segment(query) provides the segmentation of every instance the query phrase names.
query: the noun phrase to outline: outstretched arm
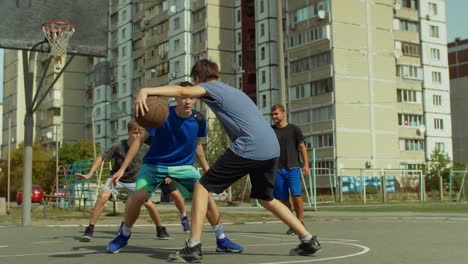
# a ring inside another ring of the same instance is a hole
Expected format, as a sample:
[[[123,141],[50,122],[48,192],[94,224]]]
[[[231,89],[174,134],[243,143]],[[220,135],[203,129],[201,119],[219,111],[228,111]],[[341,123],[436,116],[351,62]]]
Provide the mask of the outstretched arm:
[[[112,176],[111,185],[113,185],[124,175],[125,171],[128,167],[139,150],[141,145],[144,142],[148,139],[149,135],[146,130],[143,130],[143,133],[139,140],[132,140],[132,141],[127,152],[124,160],[121,166],[116,173]]]
[[[75,176],[81,177],[85,179],[87,179],[91,178],[94,173],[101,165],[103,161],[103,159],[101,155],[97,157],[89,171],[88,174],[75,173]]]
[[[144,116],[148,109],[146,102],[146,98],[152,95],[156,96],[173,97],[201,97],[206,95],[206,90],[200,86],[185,87],[172,85],[157,87],[152,87],[144,88],[140,89],[134,101],[135,114],[137,118],[140,114]]]

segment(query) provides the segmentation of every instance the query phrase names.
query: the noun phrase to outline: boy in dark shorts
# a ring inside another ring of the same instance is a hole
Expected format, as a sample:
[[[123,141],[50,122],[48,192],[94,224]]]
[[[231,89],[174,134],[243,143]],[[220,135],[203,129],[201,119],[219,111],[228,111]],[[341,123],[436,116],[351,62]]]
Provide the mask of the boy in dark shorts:
[[[159,128],[146,130],[152,138],[150,149],[145,156],[139,169],[136,184],[136,192],[128,200],[125,213],[125,221],[121,232],[107,245],[107,250],[112,253],[118,253],[122,247],[126,246],[131,234],[131,228],[139,215],[141,206],[161,184],[169,178],[191,193],[195,185],[201,177],[198,171],[193,164],[197,155],[204,171],[208,171],[209,168],[201,142],[206,135],[206,122],[204,116],[192,109],[197,99],[190,97],[176,97],[177,105],[169,108],[169,116],[165,123]],[[217,251],[238,253],[243,251],[243,247],[232,242],[225,236],[214,199],[210,196],[207,200],[209,210],[205,215],[211,224],[216,237]],[[121,167],[122,170],[138,151],[140,141],[135,141],[130,147],[126,159]],[[113,175],[112,181],[118,181],[120,176],[119,172]],[[190,83],[181,85],[191,86]]]
[[[198,85],[188,88],[173,85],[140,89],[135,99],[135,115],[144,115],[148,110],[145,99],[150,95],[173,97],[198,97],[210,107],[226,130],[232,142],[230,147],[214,164],[195,185],[192,202],[191,218],[192,222],[190,239],[186,240],[185,247],[174,254],[169,255],[168,261],[181,262],[202,262],[201,241],[203,222],[207,212],[210,193],[221,193],[233,183],[249,173],[252,185],[252,189],[250,197],[258,199],[261,205],[274,214],[294,230],[301,242],[296,248],[290,250],[290,255],[311,255],[317,252],[321,248],[316,236],[312,236],[292,212],[283,204],[277,200],[273,199],[274,173],[276,163],[280,153],[279,143],[274,132],[251,99],[243,92],[219,81],[219,69],[217,64],[206,59],[201,59],[192,67],[191,76],[194,82]]]

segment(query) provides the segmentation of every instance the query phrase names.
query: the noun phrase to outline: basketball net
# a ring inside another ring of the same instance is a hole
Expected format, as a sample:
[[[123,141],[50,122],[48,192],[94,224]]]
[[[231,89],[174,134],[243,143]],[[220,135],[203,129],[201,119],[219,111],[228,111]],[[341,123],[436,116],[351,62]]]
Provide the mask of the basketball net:
[[[58,21],[49,21],[51,22],[46,22],[42,24],[42,29],[45,36],[49,44],[51,56],[55,57],[55,61],[57,66],[62,67],[62,58],[66,56],[67,48],[69,39],[71,38],[75,30],[75,26],[70,23]]]

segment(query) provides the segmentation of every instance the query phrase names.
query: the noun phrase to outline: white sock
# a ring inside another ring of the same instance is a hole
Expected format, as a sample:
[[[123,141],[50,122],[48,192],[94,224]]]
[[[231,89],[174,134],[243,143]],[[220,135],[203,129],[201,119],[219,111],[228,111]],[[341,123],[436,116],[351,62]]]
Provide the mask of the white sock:
[[[201,240],[196,238],[191,237],[188,241],[188,245],[189,247],[193,247],[201,243]]]
[[[127,237],[131,234],[131,228],[127,228],[124,223],[122,230],[122,234]]]
[[[300,241],[303,242],[308,242],[311,238],[312,240],[312,235],[310,234],[309,234],[299,237]]]
[[[222,225],[215,225],[213,226],[212,227],[214,232],[215,232],[217,240],[218,239],[224,239],[226,237],[224,233],[224,230]]]
[[[183,212],[180,217],[181,219],[181,220],[186,217],[187,217],[186,212]]]

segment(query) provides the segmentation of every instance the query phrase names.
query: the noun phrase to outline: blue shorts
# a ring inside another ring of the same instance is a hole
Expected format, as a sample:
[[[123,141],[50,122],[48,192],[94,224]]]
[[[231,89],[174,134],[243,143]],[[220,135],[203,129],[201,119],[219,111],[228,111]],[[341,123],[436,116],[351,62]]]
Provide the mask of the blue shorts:
[[[156,165],[142,164],[139,169],[136,182],[136,190],[142,190],[142,189],[147,191],[147,199],[150,199],[152,194],[163,182],[166,177],[170,177],[172,179],[176,186],[184,197],[187,198],[187,191],[190,195],[193,191],[195,184],[201,177],[198,171],[195,167],[191,165],[175,166],[160,166]]]
[[[301,196],[302,194],[301,172],[300,168],[296,167],[297,168],[285,169],[280,169],[275,172],[275,183],[273,193],[273,198],[280,200],[289,200],[289,193],[291,193],[291,196]]]

